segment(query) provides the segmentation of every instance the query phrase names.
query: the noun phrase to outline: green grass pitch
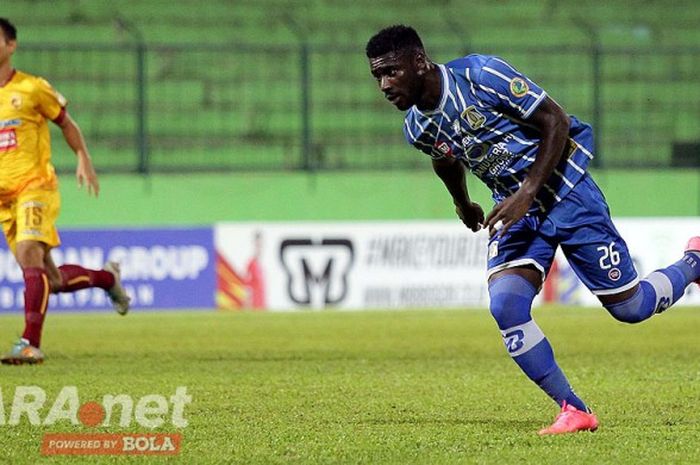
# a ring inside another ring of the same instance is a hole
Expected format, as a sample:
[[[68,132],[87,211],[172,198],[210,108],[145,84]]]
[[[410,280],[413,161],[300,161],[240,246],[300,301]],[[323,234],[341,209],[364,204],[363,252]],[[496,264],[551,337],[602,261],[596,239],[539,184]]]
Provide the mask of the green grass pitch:
[[[579,394],[596,410],[602,425],[597,432],[546,438],[537,437],[536,431],[552,421],[557,412],[554,404],[520,373],[503,348],[499,333],[486,310],[354,312],[248,313],[181,312],[135,313],[123,318],[110,314],[48,315],[43,346],[49,358],[43,366],[0,367],[0,376],[5,416],[9,414],[15,386],[42,386],[51,401],[64,385],[78,386],[81,403],[111,393],[172,395],[177,386],[186,386],[194,401],[185,410],[182,451],[177,457],[42,457],[38,448],[45,432],[123,432],[117,427],[91,429],[64,422],[51,426],[30,426],[25,418],[18,426],[0,425],[0,464],[114,463],[255,464],[641,464],[700,463],[700,308],[676,308],[641,325],[631,326],[614,321],[603,309],[537,308],[535,317],[552,342],[561,365]],[[8,346],[21,327],[20,315],[0,317],[0,339]],[[177,431],[167,423],[156,431]],[[138,427],[126,431],[148,431]]]

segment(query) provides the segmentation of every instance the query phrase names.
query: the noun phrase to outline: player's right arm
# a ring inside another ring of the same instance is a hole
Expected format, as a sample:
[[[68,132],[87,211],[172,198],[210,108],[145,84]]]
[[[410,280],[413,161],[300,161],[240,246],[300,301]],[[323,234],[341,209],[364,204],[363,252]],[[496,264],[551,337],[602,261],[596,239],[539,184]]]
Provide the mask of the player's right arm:
[[[468,193],[466,182],[466,172],[463,163],[452,158],[433,158],[432,163],[433,169],[437,176],[442,180],[453,199],[456,209],[457,214],[464,224],[475,233],[480,230],[484,221],[484,212],[480,205],[470,200]]]

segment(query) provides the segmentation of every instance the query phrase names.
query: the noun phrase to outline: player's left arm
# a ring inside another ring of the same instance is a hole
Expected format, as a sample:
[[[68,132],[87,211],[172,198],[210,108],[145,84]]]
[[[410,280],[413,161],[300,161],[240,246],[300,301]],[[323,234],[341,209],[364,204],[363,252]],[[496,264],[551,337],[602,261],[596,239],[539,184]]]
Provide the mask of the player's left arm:
[[[485,220],[485,226],[489,228],[490,236],[497,232],[495,226],[500,220],[503,226],[499,229],[500,235],[504,234],[512,225],[523,217],[529,210],[537,194],[551,175],[560,161],[568,139],[570,123],[570,118],[556,102],[547,96],[541,102],[527,121],[538,129],[541,135],[541,140],[536,158],[531,167],[519,190],[499,204],[489,213]]]
[[[98,196],[99,192],[99,181],[83,136],[79,126],[65,110],[59,119],[55,121],[62,131],[64,139],[76,155],[77,159],[76,177],[78,182],[78,187],[81,188],[85,184],[89,193]]]
[[[65,97],[53,88],[49,82],[42,78],[36,78],[34,82],[34,98],[36,102],[36,110],[48,120],[52,121],[60,127],[64,138],[77,157],[76,175],[79,189],[86,185],[89,194],[99,195],[99,183],[86,144],[79,127],[66,110],[68,102]]]

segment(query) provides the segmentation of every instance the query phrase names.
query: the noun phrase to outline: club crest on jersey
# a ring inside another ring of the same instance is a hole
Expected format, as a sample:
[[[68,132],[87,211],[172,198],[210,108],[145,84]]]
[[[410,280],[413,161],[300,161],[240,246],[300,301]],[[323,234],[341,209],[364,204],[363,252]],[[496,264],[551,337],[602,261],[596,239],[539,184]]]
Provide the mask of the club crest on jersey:
[[[22,107],[22,99],[21,95],[17,94],[13,94],[10,99],[10,103],[12,107],[18,110]]]
[[[529,87],[525,80],[518,77],[514,77],[510,82],[510,91],[514,96],[519,98],[524,96],[529,92]]]
[[[466,120],[472,130],[476,130],[482,127],[486,121],[486,117],[476,110],[475,105],[470,105],[461,113],[461,117]]]
[[[435,145],[435,149],[439,154],[443,156],[452,157],[452,152],[451,148],[448,143],[443,141],[444,142],[436,142]]]
[[[622,274],[621,271],[617,268],[613,268],[609,270],[608,275],[609,279],[613,281],[617,281],[621,278]]]

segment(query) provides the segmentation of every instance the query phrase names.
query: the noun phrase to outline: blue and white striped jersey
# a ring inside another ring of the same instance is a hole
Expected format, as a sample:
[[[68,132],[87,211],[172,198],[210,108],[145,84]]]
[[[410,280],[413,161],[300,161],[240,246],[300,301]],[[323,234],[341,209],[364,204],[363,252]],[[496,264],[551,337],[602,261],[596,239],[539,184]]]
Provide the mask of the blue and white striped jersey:
[[[451,157],[461,161],[492,190],[494,201],[498,203],[518,190],[537,154],[541,133],[526,121],[546,96],[546,92],[499,57],[473,54],[438,66],[442,79],[441,99],[436,110],[423,112],[414,106],[407,111],[403,128],[406,139],[418,149],[436,159]],[[531,210],[545,212],[564,197],[583,176],[592,157],[593,134],[590,126],[570,115],[571,122],[568,149],[552,175],[538,194]]]

